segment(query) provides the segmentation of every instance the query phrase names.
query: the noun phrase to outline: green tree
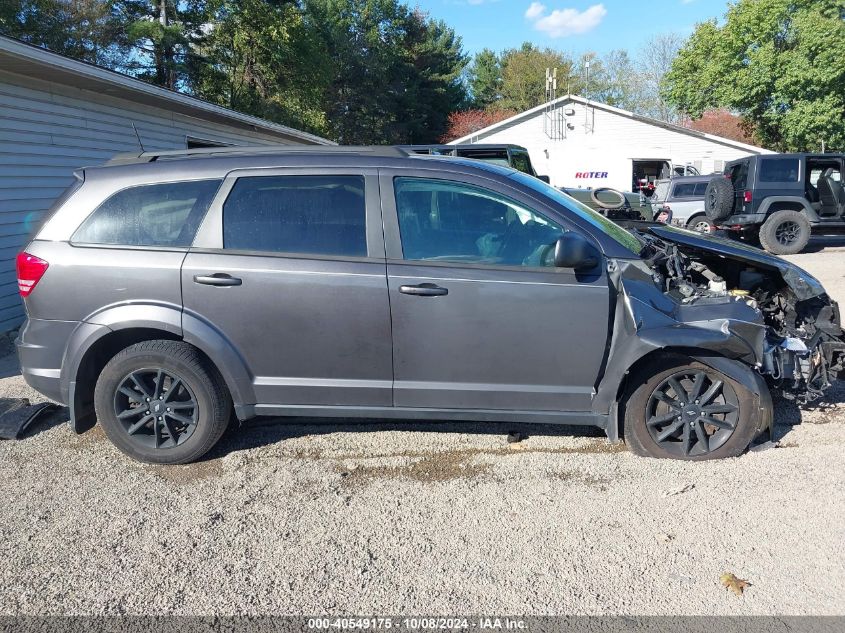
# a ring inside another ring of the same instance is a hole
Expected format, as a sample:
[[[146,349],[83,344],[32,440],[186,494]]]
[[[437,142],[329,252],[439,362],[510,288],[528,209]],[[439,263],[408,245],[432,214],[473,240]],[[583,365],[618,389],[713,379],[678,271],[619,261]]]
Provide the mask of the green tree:
[[[104,66],[111,66],[126,52],[127,44],[122,31],[122,23],[118,3],[110,0],[7,0],[0,3],[0,33],[73,58]]]
[[[126,36],[133,49],[122,65],[121,69],[149,82],[172,89],[185,89],[187,80],[188,68],[191,63],[192,47],[202,40],[210,24],[216,3],[200,0],[125,0],[119,3],[122,15],[126,25]]]
[[[194,53],[188,59],[187,70],[192,89],[198,96],[232,109],[321,134],[327,131],[323,103],[329,79],[328,59],[318,39],[306,27],[301,10],[294,2],[274,0],[225,0],[216,8],[213,25],[194,47]]]
[[[632,111],[639,111],[643,102],[642,90],[635,64],[626,50],[619,49],[610,51],[601,60],[601,74],[596,80],[595,99],[609,105]]]
[[[576,93],[582,86],[581,79],[573,74],[574,66],[572,61],[565,53],[548,48],[541,49],[526,41],[519,49],[506,50],[501,57],[502,74],[501,99],[496,102],[496,108],[515,110],[521,112],[546,102],[546,68],[558,68],[558,94],[562,95],[569,91]]]
[[[685,42],[684,38],[679,34],[670,32],[654,36],[641,47],[636,62],[639,93],[639,104],[638,113],[664,121],[675,123],[680,122],[681,116],[677,109],[666,97],[667,77]]]
[[[436,141],[446,130],[448,114],[465,103],[465,90],[459,76],[467,60],[461,50],[461,42],[453,30],[396,0],[306,0],[307,23],[320,38],[330,61],[330,79],[325,96],[325,108],[329,129],[340,142],[368,144]]]
[[[713,21],[700,24],[680,53],[667,77],[664,94],[671,103],[696,120],[709,109],[727,108],[741,115],[764,145],[783,151],[817,150],[823,142],[830,149],[845,150],[845,0],[739,0],[729,8],[723,25]]]
[[[502,71],[498,54],[490,49],[485,48],[474,56],[472,63],[468,68],[468,81],[473,107],[477,109],[487,109],[494,105],[499,98],[502,82]]]

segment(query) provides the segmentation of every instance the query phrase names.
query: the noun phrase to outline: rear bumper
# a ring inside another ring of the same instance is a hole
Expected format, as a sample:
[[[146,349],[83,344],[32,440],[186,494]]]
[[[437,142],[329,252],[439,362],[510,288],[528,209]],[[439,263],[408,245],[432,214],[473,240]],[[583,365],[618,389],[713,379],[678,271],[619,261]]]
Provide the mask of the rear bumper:
[[[62,385],[61,374],[62,362],[67,344],[74,329],[78,326],[78,322],[30,319],[26,322],[19,335],[16,344],[22,375],[29,386],[51,400],[64,404],[68,402],[67,386]]]
[[[729,228],[733,226],[748,226],[762,224],[765,220],[765,214],[738,214],[730,217],[723,221],[719,222],[719,228]]]

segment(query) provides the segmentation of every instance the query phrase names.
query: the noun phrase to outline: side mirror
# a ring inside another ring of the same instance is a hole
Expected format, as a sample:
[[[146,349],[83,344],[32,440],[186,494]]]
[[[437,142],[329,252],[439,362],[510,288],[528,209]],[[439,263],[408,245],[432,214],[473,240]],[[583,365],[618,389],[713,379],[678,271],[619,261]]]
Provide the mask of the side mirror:
[[[547,175],[537,175],[536,177],[547,184],[550,184],[550,177]]]
[[[560,268],[571,268],[577,270],[583,270],[595,268],[599,264],[600,256],[596,248],[583,236],[574,232],[565,232],[557,241],[554,247],[554,266]]]

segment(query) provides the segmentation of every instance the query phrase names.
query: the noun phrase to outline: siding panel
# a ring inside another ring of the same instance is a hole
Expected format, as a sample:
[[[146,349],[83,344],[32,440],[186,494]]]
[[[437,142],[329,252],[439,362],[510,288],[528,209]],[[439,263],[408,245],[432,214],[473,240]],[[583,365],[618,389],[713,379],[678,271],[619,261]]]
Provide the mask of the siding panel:
[[[171,112],[165,107],[155,108],[108,95],[45,82],[0,70],[0,332],[18,326],[25,317],[17,292],[14,268],[14,259],[57,196],[73,182],[72,172],[80,167],[102,163],[118,152],[138,152],[138,142],[132,127],[134,122],[146,150],[185,149],[187,136],[233,145],[257,145],[290,142],[275,134],[238,128]]]

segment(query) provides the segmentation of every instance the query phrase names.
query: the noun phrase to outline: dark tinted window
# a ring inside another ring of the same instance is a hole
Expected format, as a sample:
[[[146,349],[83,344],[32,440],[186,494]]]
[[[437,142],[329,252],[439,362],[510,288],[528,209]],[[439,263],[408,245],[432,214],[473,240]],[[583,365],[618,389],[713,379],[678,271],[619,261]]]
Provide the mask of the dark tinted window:
[[[188,246],[192,243],[199,226],[219,185],[219,179],[198,181],[144,185],[127,188],[112,195],[94,211],[74,234],[72,241],[76,243],[124,245],[131,246]]]
[[[674,188],[673,197],[679,198],[682,197],[693,197],[695,194],[695,183],[677,183]]]
[[[550,266],[554,244],[563,231],[561,226],[509,199],[488,190],[454,182],[398,177],[395,181],[396,200],[404,259],[413,260],[431,260],[518,266]]]
[[[799,160],[795,158],[765,158],[760,160],[760,167],[759,182],[797,182],[799,174]]]
[[[223,232],[224,248],[244,250],[346,256],[367,256],[365,217],[364,181],[362,176],[260,176],[239,178],[223,206]]]
[[[458,149],[456,155],[460,157],[469,158],[504,166],[510,166],[509,162],[507,149]]]
[[[695,197],[699,197],[703,198],[706,192],[707,187],[709,182],[700,182],[695,185],[695,194],[694,192]]]
[[[743,190],[747,187],[748,167],[748,161],[743,161],[730,166],[728,173],[726,174],[731,180],[734,186],[737,191]]]
[[[530,175],[535,175],[527,152],[517,150],[513,150],[511,153],[512,167],[517,170]]]

